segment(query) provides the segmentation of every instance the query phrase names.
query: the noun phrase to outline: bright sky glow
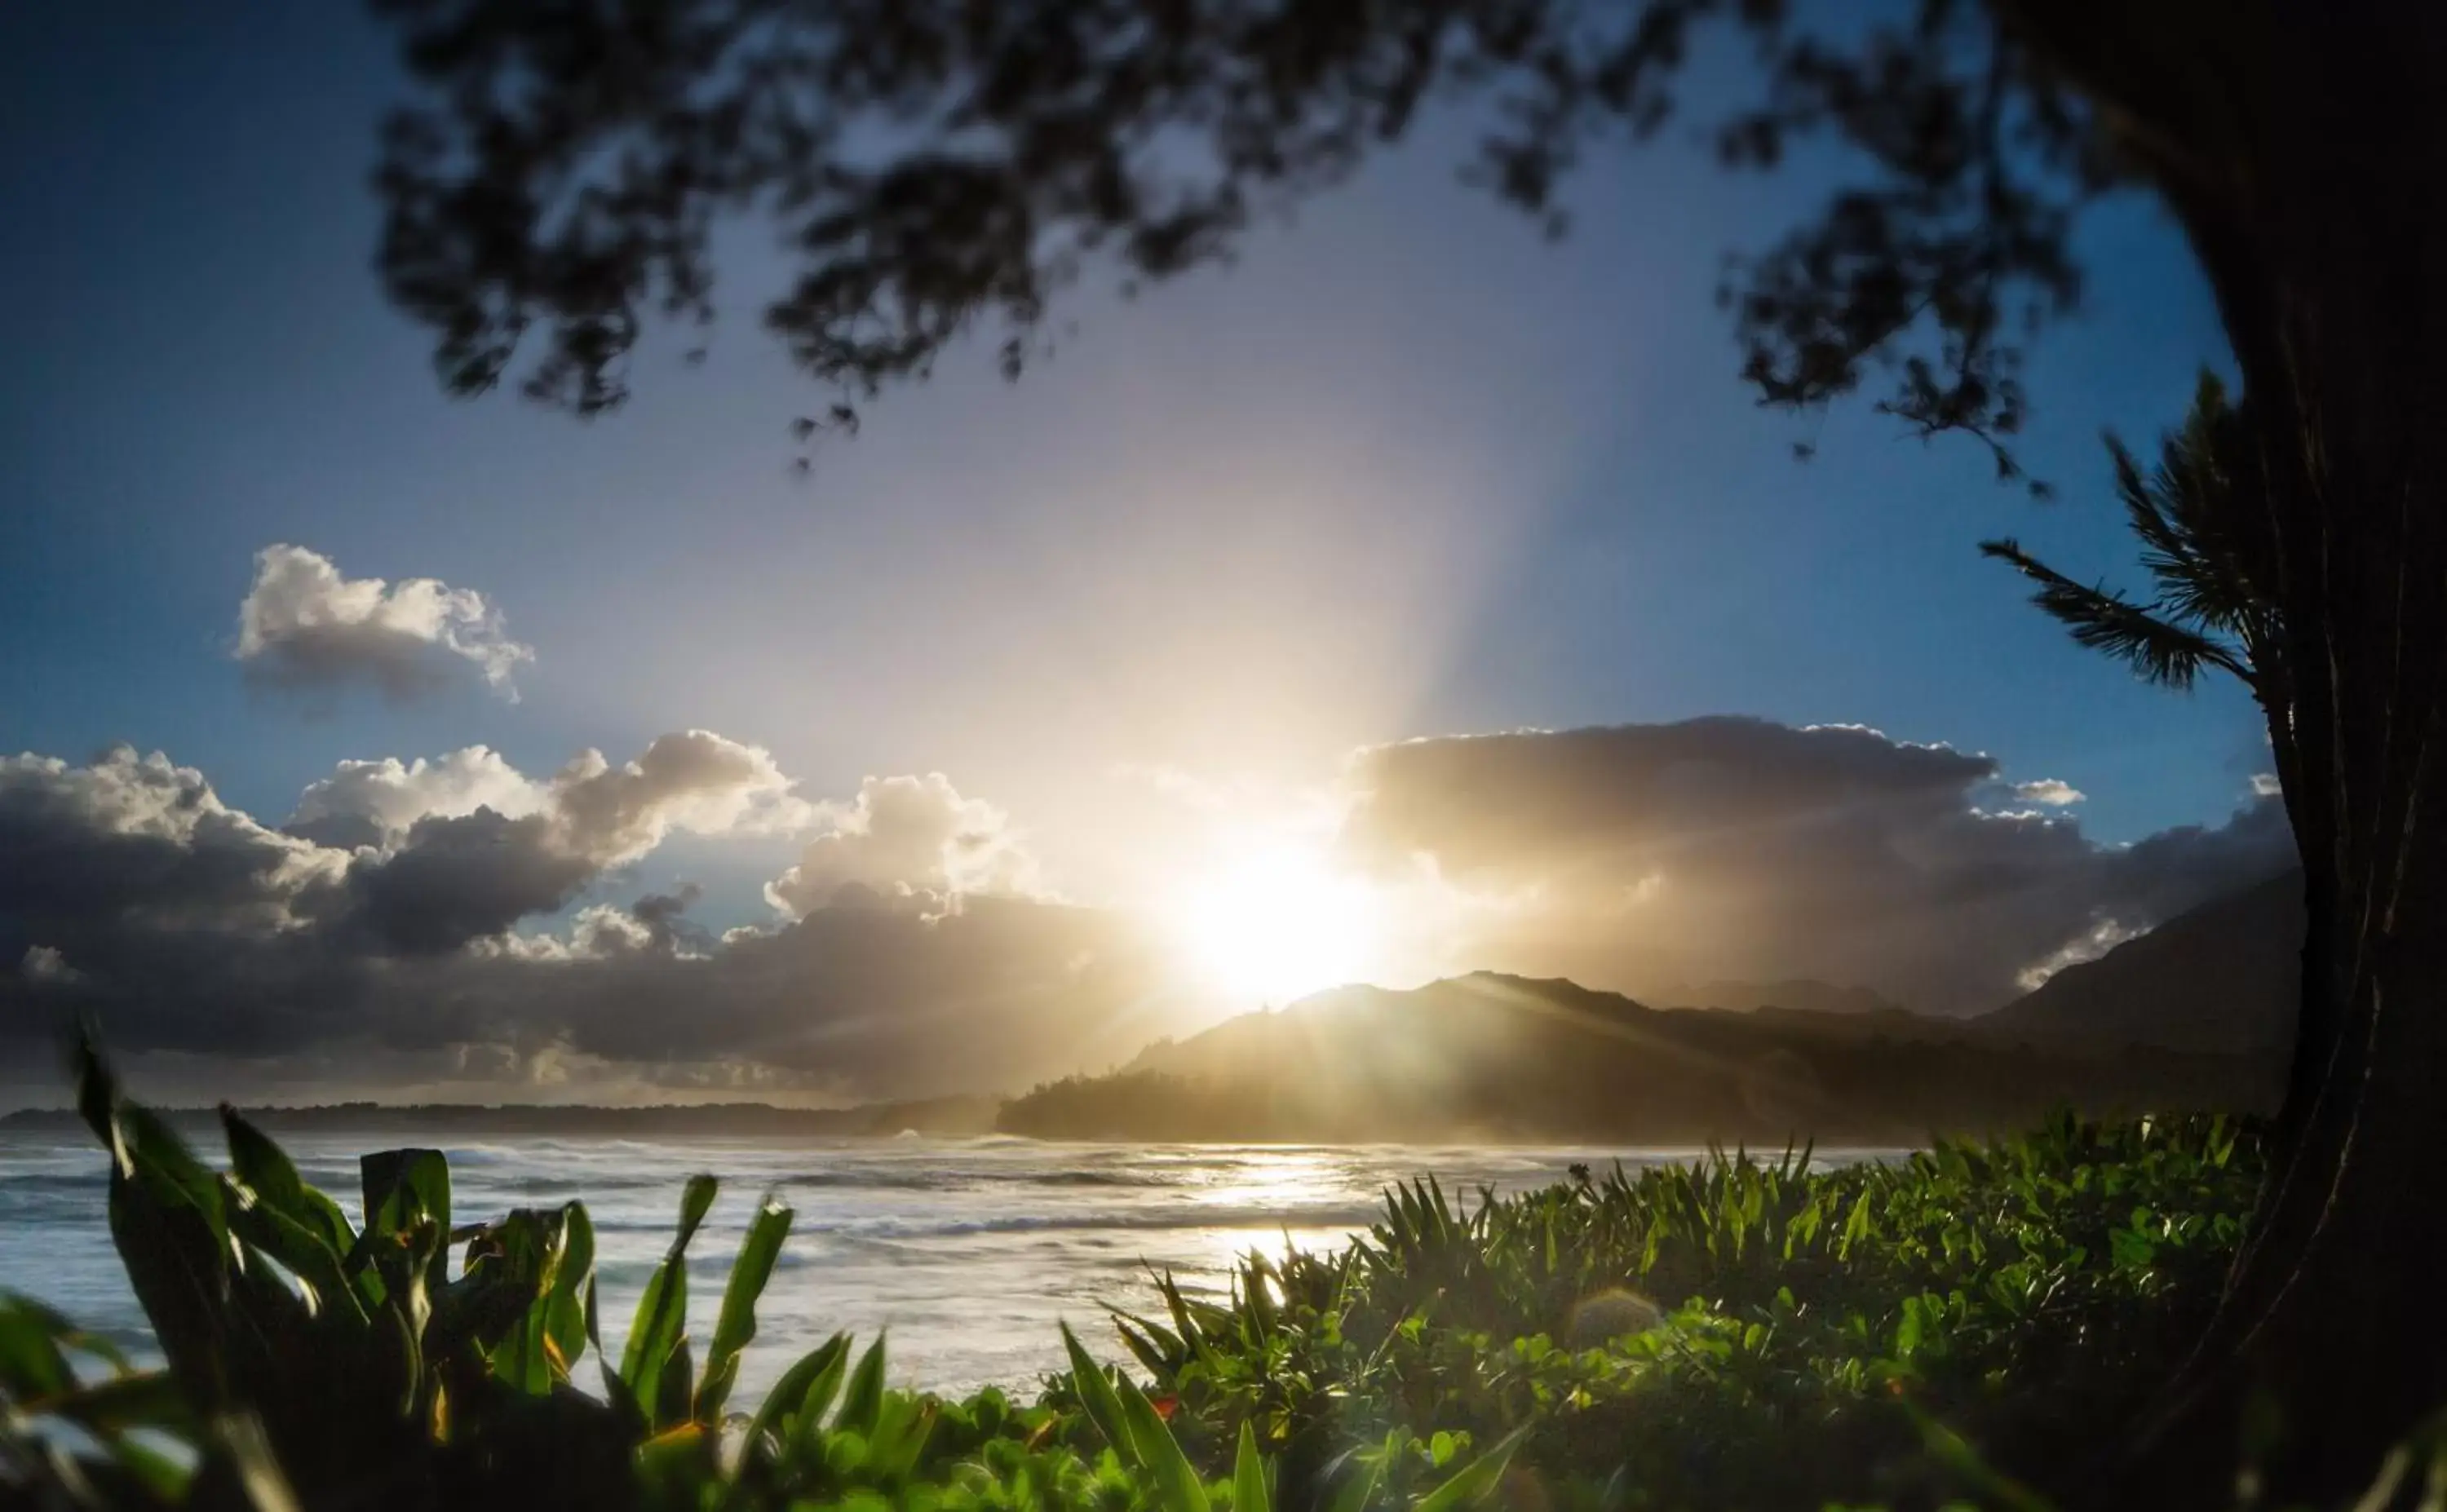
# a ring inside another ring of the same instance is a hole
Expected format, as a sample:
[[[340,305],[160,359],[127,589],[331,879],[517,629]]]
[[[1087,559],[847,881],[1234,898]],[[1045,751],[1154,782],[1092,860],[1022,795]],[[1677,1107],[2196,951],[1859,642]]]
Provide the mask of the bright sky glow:
[[[1276,1004],[1364,976],[1377,954],[1384,925],[1381,897],[1372,885],[1334,870],[1321,847],[1277,840],[1248,846],[1188,879],[1164,912],[1189,971],[1219,992]]]

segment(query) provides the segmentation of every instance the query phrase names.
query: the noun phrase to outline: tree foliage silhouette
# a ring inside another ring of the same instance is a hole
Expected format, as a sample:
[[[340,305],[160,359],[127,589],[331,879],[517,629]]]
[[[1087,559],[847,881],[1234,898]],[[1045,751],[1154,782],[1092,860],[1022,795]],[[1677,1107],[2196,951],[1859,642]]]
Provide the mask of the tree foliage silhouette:
[[[2226,671],[2249,690],[2266,709],[2288,708],[2274,571],[2266,535],[2267,504],[2248,427],[2213,375],[2203,374],[2183,427],[2164,440],[2157,465],[2149,474],[2117,438],[2108,438],[2117,494],[2156,593],[2140,603],[2114,589],[2076,582],[2029,555],[2012,537],[1982,542],[1982,554],[2006,563],[2038,584],[2032,602],[2066,627],[2076,642],[2124,662],[2146,682],[2188,691],[2205,671]]]
[[[2324,1491],[2447,1389],[2447,1299],[2429,1272],[2447,1245],[2447,1204],[2418,1200],[2447,1123],[2447,123],[2433,97],[2447,62],[2447,9],[2385,0],[1906,0],[1879,9],[1767,0],[376,0],[399,28],[420,95],[389,123],[378,183],[388,210],[381,270],[396,301],[433,329],[446,383],[478,392],[511,375],[533,397],[593,414],[626,397],[629,356],[649,317],[712,318],[711,231],[726,216],[760,215],[779,226],[798,275],[764,317],[809,374],[840,389],[823,425],[847,424],[882,386],[920,376],[958,339],[988,335],[1015,373],[1037,349],[1061,293],[1091,270],[1141,284],[1226,257],[1253,221],[1335,183],[1429,108],[1466,103],[1488,124],[1464,172],[1502,199],[1560,229],[1564,180],[1609,144],[1653,139],[1682,104],[1675,85],[1695,43],[1713,28],[1748,47],[1756,92],[1706,123],[1729,167],[1774,167],[1798,137],[1846,148],[1824,206],[1779,242],[1735,263],[1725,288],[1745,378],[1768,405],[1812,407],[1858,391],[1917,431],[1973,436],[2015,481],[2027,338],[2079,301],[2073,232],[2085,206],[2118,189],[2152,195],[2180,226],[2212,293],[2243,383],[2240,453],[2257,457],[2274,639],[2293,675],[2268,714],[2303,860],[2310,927],[2296,1071],[2255,1230],[2152,1465],[2231,1467],[2233,1446],[2199,1429],[2266,1386],[2289,1423],[2275,1485]]]

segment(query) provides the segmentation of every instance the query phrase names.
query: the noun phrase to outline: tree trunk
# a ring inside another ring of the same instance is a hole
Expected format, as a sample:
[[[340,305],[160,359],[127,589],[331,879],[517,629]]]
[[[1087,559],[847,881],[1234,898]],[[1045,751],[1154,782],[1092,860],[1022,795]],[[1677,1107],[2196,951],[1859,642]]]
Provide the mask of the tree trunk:
[[[2248,1457],[2262,1460],[2270,1492],[2325,1500],[2371,1478],[2385,1448],[2447,1398],[2447,1186],[2434,1173],[2447,1150],[2447,757],[2439,748],[2447,647],[2447,119],[2432,103],[2447,66],[2447,8],[2388,0],[2273,0],[2240,11],[2214,44],[2213,88],[2195,77],[2152,120],[2153,174],[2191,236],[2219,300],[2267,465],[2292,709],[2271,723],[2307,883],[2303,1015],[2268,1182],[2217,1317],[2126,1485],[2135,1504],[2214,1505]]]

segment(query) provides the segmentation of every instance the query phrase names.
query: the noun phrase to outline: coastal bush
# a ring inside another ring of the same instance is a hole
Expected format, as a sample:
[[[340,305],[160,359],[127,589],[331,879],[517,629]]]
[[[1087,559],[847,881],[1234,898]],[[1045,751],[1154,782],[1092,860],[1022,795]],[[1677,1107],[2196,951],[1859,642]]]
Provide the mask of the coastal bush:
[[[675,1238],[648,1283],[616,1362],[601,1347],[591,1225],[582,1203],[473,1219],[452,1213],[447,1162],[434,1150],[387,1150],[362,1161],[361,1223],[304,1181],[274,1142],[225,1111],[229,1169],[213,1171],[87,1054],[79,1106],[108,1156],[110,1230],[166,1363],[146,1371],[34,1300],[0,1297],[0,1505],[282,1508],[1147,1508],[1171,1512],[1862,1506],[2076,1506],[2214,1302],[2258,1178],[2257,1135],[2216,1118],[2094,1125],[2062,1119],[2025,1138],[1820,1169],[1806,1149],[1765,1160],[1717,1151],[1692,1165],[1596,1173],[1518,1197],[1454,1200],[1432,1179],[1389,1192],[1383,1218],[1341,1251],[1247,1257],[1227,1292],[1204,1295],[1159,1275],[1152,1306],[1114,1315],[1136,1373],[1104,1367],[1065,1329],[1066,1364],[1026,1403],[991,1388],[958,1401],[887,1385],[884,1344],[836,1336],[788,1368],[751,1413],[730,1392],[792,1213],[768,1197],[756,1213],[700,1345],[691,1331],[685,1256],[716,1194],[710,1177],[685,1184]],[[2438,1505],[2447,1479],[2447,1435],[2429,1431],[2375,1469],[2372,1506]],[[2249,1506],[2248,1474],[2198,1504]]]

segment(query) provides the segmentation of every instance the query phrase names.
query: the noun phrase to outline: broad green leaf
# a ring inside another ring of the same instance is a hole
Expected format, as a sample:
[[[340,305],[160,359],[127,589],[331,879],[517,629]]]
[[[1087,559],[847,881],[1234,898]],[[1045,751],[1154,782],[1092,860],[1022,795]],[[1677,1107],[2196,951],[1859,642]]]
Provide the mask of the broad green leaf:
[[[879,1420],[883,1401],[887,1338],[880,1332],[873,1344],[862,1354],[850,1375],[835,1427],[871,1435]]]
[[[850,1340],[846,1333],[837,1333],[795,1363],[771,1388],[750,1422],[744,1452],[752,1456],[761,1453],[769,1434],[779,1437],[787,1424],[795,1423],[801,1413],[820,1418],[838,1388],[844,1368]]]
[[[685,1329],[687,1303],[686,1250],[714,1200],[718,1184],[710,1175],[692,1176],[684,1186],[678,1230],[665,1258],[651,1276],[640,1301],[624,1351],[618,1373],[630,1401],[641,1409],[660,1410],[664,1371]]]
[[[1260,1456],[1252,1423],[1244,1417],[1240,1427],[1233,1482],[1233,1512],[1272,1512],[1263,1462]]]
[[[544,1327],[554,1355],[553,1366],[556,1375],[564,1380],[596,1332],[593,1313],[595,1238],[590,1217],[582,1202],[571,1201],[560,1210],[560,1252],[553,1273]]]
[[[1337,1492],[1329,1504],[1329,1512],[1362,1512],[1375,1494],[1380,1472],[1380,1465],[1373,1461],[1363,1461],[1353,1455],[1348,1461],[1353,1472]]]
[[[680,1335],[686,1310],[686,1274],[682,1264],[667,1259],[649,1278],[625,1345],[618,1374],[634,1401],[647,1409],[656,1404],[663,1368]]]
[[[692,1484],[701,1484],[712,1458],[715,1446],[712,1438],[700,1424],[684,1421],[639,1445],[635,1461],[640,1479],[649,1485],[668,1488],[663,1496],[653,1501],[676,1501]]]
[[[694,1414],[700,1422],[718,1422],[736,1374],[740,1351],[755,1335],[755,1304],[768,1281],[792,1220],[793,1211],[768,1195],[751,1222],[729,1278],[714,1332],[710,1343]]]
[[[658,1429],[690,1422],[693,1389],[692,1351],[688,1338],[684,1334],[674,1344],[670,1357],[665,1361],[658,1382],[658,1394],[654,1400],[654,1420]]]
[[[934,1406],[912,1393],[887,1393],[874,1434],[870,1436],[867,1448],[867,1472],[877,1478],[891,1481],[909,1475],[920,1456],[937,1416]]]
[[[397,1246],[421,1224],[430,1226],[436,1234],[422,1278],[428,1299],[447,1282],[447,1244],[443,1241],[451,1228],[451,1196],[447,1158],[438,1149],[408,1148],[371,1153],[359,1160],[366,1224],[360,1242],[379,1257],[387,1246]],[[398,1272],[383,1266],[386,1288],[397,1285]]]
[[[788,1428],[787,1459],[804,1461],[814,1456],[823,1435],[823,1418],[837,1395],[849,1366],[850,1336],[842,1332],[810,1358],[822,1357],[822,1366],[806,1387]]]
[[[1141,1462],[1119,1400],[1102,1367],[1089,1355],[1066,1321],[1059,1325],[1072,1366],[1074,1385],[1088,1416],[1125,1463],[1134,1465]]]
[[[184,1456],[176,1457],[129,1437],[112,1437],[106,1446],[111,1465],[143,1494],[161,1504],[194,1505],[187,1493],[192,1481],[193,1465]]]
[[[71,1057],[76,1075],[78,1109],[82,1118],[111,1157],[114,1173],[130,1174],[130,1160],[119,1131],[116,1114],[122,1097],[116,1077],[99,1046],[96,1029],[90,1018],[81,1021]]]
[[[89,1100],[108,1103],[101,1112],[116,1155],[109,1194],[110,1231],[132,1286],[174,1374],[199,1404],[218,1407],[227,1396],[226,1354],[234,1253],[231,1246],[219,1178],[198,1162],[165,1123],[140,1106],[118,1100],[105,1072],[96,1070],[84,1091]]]
[[[233,1413],[215,1418],[210,1430],[216,1452],[229,1465],[246,1503],[256,1512],[300,1512],[300,1503],[281,1467],[260,1422],[253,1413]]]
[[[22,1403],[41,1399],[67,1390],[76,1380],[62,1347],[76,1332],[66,1318],[31,1299],[9,1294],[0,1294],[0,1392]]]
[[[1526,1427],[1516,1430],[1414,1504],[1412,1512],[1450,1512],[1477,1503],[1496,1489],[1512,1456],[1530,1430]]]
[[[191,1414],[175,1382],[163,1371],[142,1371],[117,1376],[88,1385],[76,1387],[62,1395],[46,1400],[20,1403],[28,1413],[53,1413],[98,1435],[110,1435],[135,1428],[181,1429],[190,1426]]]
[[[338,1204],[332,1198],[305,1182],[285,1152],[227,1103],[219,1110],[231,1156],[233,1172],[262,1202],[317,1236],[337,1257],[348,1255],[357,1237]]]
[[[232,1233],[246,1244],[285,1267],[314,1294],[316,1307],[336,1320],[344,1319],[361,1326],[368,1320],[362,1297],[346,1277],[341,1254],[334,1252],[322,1234],[300,1223],[287,1212],[260,1200],[252,1187],[233,1182],[225,1191],[226,1217]]]
[[[388,1237],[403,1233],[421,1221],[428,1221],[446,1234],[450,1228],[451,1205],[447,1158],[439,1150],[410,1147],[371,1153],[360,1158],[361,1187],[368,1233]]]
[[[1208,1512],[1204,1483],[1169,1428],[1141,1389],[1127,1374],[1122,1374],[1115,1389],[1129,1431],[1136,1445],[1141,1464],[1154,1480],[1158,1504],[1167,1512]]]

